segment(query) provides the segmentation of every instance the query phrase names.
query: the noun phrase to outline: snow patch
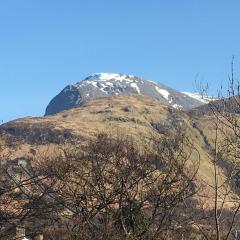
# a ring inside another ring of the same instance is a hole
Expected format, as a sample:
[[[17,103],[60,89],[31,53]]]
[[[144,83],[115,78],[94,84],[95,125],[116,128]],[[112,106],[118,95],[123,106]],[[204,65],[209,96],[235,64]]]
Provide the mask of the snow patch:
[[[107,81],[112,80],[121,81],[132,82],[134,77],[133,75],[122,74],[112,73],[95,73],[85,79],[85,81],[91,80],[90,81],[94,80],[101,81]]]
[[[175,103],[176,104],[174,104],[171,106],[179,110],[182,110],[184,108],[180,105]]]
[[[172,97],[171,99],[170,97],[169,103],[171,104],[173,101]]]
[[[93,86],[97,88],[98,86],[97,87],[97,82],[95,81],[91,81],[93,82],[90,82]]]
[[[135,83],[131,83],[130,85],[133,89],[134,87],[138,93],[139,94],[140,94],[140,90],[137,84],[134,82]]]
[[[113,83],[109,82],[105,82],[106,85],[112,87],[113,87]]]
[[[108,92],[106,91],[104,86],[100,88],[100,92],[101,91],[105,93],[108,94]]]
[[[145,80],[147,81],[156,85],[156,82],[151,80]]]
[[[182,92],[184,94],[201,102],[206,104],[210,102],[211,101],[218,100],[214,97],[210,96],[205,96],[198,93]]]
[[[167,90],[159,88],[157,85],[155,88],[159,94],[160,93],[167,101],[169,98],[170,93],[167,91]]]

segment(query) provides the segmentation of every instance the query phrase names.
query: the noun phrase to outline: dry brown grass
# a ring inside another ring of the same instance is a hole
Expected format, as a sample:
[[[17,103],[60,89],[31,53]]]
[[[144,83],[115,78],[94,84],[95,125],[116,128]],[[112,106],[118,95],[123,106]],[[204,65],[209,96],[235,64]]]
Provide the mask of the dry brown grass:
[[[4,127],[18,128],[24,126],[23,131],[29,128],[33,128],[45,129],[51,127],[52,130],[59,131],[59,134],[66,129],[81,143],[93,137],[100,132],[106,132],[112,135],[117,134],[120,132],[132,137],[142,143],[146,142],[148,137],[160,133],[153,127],[153,123],[158,123],[167,122],[177,117],[184,124],[186,133],[194,144],[200,155],[200,166],[198,174],[198,180],[199,186],[206,183],[210,185],[213,181],[213,169],[210,161],[211,157],[206,147],[206,144],[202,136],[197,129],[193,127],[192,119],[185,113],[174,109],[162,103],[140,95],[133,95],[131,96],[117,96],[92,100],[83,104],[79,107],[64,111],[55,115],[51,116],[36,118],[29,117],[17,120],[7,124]],[[26,141],[19,136],[15,140],[22,139],[12,147],[5,147],[4,154],[10,158],[22,157],[22,156],[33,159],[33,163],[45,155],[50,155],[56,152],[64,144],[46,143],[32,144]],[[211,143],[213,136],[212,117],[205,116],[194,120],[207,136]],[[202,197],[206,200],[212,196],[211,188],[204,188],[201,193]],[[6,134],[1,136],[1,141],[5,142]],[[191,158],[197,158],[198,156],[195,152]],[[174,126],[169,126],[171,131]]]

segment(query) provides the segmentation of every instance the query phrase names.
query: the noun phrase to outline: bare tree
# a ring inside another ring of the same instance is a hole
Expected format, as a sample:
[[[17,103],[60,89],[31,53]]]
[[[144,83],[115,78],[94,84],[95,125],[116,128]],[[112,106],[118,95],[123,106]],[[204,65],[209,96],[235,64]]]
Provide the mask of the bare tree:
[[[164,135],[152,136],[141,141],[119,134],[115,136],[110,136],[104,133],[98,134],[95,138],[80,146],[63,147],[58,154],[40,161],[38,165],[27,167],[21,165],[16,168],[7,166],[1,167],[1,185],[4,190],[0,196],[2,215],[0,221],[3,227],[10,225],[24,224],[29,229],[28,234],[33,236],[38,230],[43,228],[47,239],[154,239],[160,239],[179,236],[189,220],[183,210],[184,202],[192,198],[196,190],[194,183],[199,164],[199,158],[195,161],[191,157],[193,152],[199,154],[181,128],[176,128],[176,132],[172,131]]]
[[[222,87],[217,101],[210,102],[207,106],[203,106],[203,111],[200,111],[211,115],[212,130],[209,135],[214,137],[205,136],[208,145],[208,149],[213,171],[213,184],[204,183],[213,190],[214,195],[207,200],[212,203],[213,211],[208,211],[208,216],[205,220],[205,226],[197,224],[205,239],[214,239],[218,240],[237,239],[237,233],[240,229],[239,221],[240,211],[240,193],[239,189],[240,157],[240,124],[239,120],[240,106],[240,87],[239,82],[236,78],[234,72],[234,57],[231,66],[231,74],[228,80],[228,88],[226,96],[222,94]],[[213,226],[210,230],[206,228],[206,224]],[[198,221],[196,217],[194,220],[195,224]]]
[[[189,199],[195,192],[194,178],[198,169],[198,162],[194,163],[189,159],[194,148],[185,135],[178,132],[176,135],[169,137],[149,139],[148,144],[140,147],[133,139],[121,136],[111,137],[105,134],[100,134],[93,140],[82,148],[69,151],[64,151],[62,156],[48,161],[49,164],[40,167],[39,171],[51,177],[50,181],[54,182],[53,186],[54,192],[62,202],[64,209],[61,213],[61,222],[67,229],[68,234],[74,239],[158,239],[178,231],[182,226],[179,220],[184,220],[184,215],[181,206],[183,206],[183,199]]]

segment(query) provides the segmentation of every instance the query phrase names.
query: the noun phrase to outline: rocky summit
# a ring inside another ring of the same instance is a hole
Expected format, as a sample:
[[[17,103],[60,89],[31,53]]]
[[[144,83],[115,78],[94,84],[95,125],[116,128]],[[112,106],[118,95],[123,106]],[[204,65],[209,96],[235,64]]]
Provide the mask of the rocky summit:
[[[46,109],[45,115],[50,115],[78,106],[87,100],[119,95],[125,96],[127,95],[136,94],[143,95],[170,105],[175,108],[181,110],[186,111],[207,103],[209,99],[203,98],[200,96],[195,94],[191,94],[186,92],[182,93],[172,89],[162,84],[131,75],[124,74],[110,73],[96,73],[89,76],[83,80],[75,84],[68,85],[56,96],[51,100]]]

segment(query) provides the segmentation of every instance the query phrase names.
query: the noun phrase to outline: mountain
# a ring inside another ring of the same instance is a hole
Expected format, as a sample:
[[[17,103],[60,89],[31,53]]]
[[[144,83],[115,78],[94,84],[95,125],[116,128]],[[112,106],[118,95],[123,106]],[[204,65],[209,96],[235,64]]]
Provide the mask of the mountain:
[[[78,106],[87,100],[91,99],[95,99],[103,97],[115,96],[120,95],[127,96],[125,95],[137,94],[144,95],[160,101],[164,103],[168,104],[177,109],[186,111],[204,104],[209,102],[209,99],[203,99],[195,94],[183,93],[174,90],[162,84],[140,78],[132,75],[112,73],[96,73],[75,84],[69,85],[64,88],[60,93],[51,100],[46,109],[45,115],[51,115],[73,107]]]

